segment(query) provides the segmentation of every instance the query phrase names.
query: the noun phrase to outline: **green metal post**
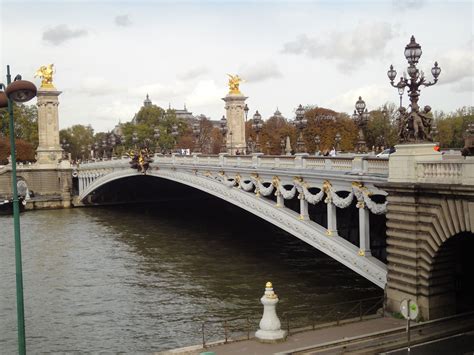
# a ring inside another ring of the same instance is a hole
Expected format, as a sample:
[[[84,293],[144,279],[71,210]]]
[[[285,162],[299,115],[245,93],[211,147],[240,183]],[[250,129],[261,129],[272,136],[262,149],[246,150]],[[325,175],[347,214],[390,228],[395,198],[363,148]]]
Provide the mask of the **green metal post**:
[[[22,265],[21,244],[20,229],[19,204],[17,188],[16,165],[16,154],[14,130],[13,111],[13,102],[8,98],[9,125],[10,135],[11,165],[12,163],[12,182],[13,204],[14,233],[15,241],[15,254],[16,276],[17,315],[18,339],[19,355],[26,355],[26,350],[25,326],[24,317],[24,305],[23,288]],[[11,83],[10,67],[7,64],[7,86]]]

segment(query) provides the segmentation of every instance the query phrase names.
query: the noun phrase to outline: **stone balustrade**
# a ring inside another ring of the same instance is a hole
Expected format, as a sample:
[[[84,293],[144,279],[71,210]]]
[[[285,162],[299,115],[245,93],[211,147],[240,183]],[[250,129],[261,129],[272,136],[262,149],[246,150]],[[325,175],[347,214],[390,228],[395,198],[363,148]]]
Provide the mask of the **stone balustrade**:
[[[421,183],[451,184],[474,185],[474,159],[465,159],[461,158],[457,160],[430,161],[420,162],[417,165],[417,172],[418,176],[417,181]]]
[[[261,154],[245,155],[240,156],[223,154],[217,155],[204,155],[196,154],[191,156],[172,154],[174,155],[164,155],[156,154],[153,158],[155,164],[191,165],[200,166],[237,167],[272,169],[295,169],[316,170],[347,173],[368,174],[388,176],[388,158],[379,158],[364,156],[351,156],[329,157],[300,155],[292,156],[269,156]],[[104,165],[104,161],[80,163],[81,167],[94,167]],[[112,161],[129,160],[128,156],[121,159],[113,159]]]

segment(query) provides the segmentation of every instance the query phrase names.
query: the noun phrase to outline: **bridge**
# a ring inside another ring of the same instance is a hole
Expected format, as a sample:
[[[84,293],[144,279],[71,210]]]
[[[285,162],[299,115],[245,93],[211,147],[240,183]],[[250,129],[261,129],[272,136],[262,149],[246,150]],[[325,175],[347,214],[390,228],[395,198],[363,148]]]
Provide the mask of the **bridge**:
[[[401,300],[408,297],[417,301],[425,319],[435,318],[459,311],[474,293],[464,272],[461,276],[455,270],[461,268],[472,270],[472,263],[466,267],[466,257],[460,254],[464,248],[473,246],[474,216],[474,160],[455,156],[444,156],[431,150],[413,157],[407,145],[389,159],[358,155],[334,157],[320,157],[304,155],[288,156],[267,156],[259,154],[240,156],[223,154],[183,156],[174,154],[170,156],[156,155],[145,178],[168,180],[205,192],[245,210],[271,223],[328,255],[387,291],[387,308],[397,312]],[[81,164],[73,173],[77,179],[78,193],[76,200],[85,205],[106,203],[100,196],[101,189],[114,181],[143,175],[130,167],[128,158]],[[384,250],[374,253],[373,247]],[[356,229],[357,239],[350,231]],[[370,228],[382,224],[385,228]],[[357,212],[343,213],[350,210]]]

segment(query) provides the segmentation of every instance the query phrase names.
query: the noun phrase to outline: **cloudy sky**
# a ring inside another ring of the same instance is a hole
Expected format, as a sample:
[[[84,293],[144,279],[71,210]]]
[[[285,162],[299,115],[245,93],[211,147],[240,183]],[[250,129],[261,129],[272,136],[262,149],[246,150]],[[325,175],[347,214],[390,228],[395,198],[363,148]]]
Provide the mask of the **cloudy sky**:
[[[237,73],[246,80],[240,90],[249,98],[250,116],[257,109],[267,119],[278,107],[284,116],[292,118],[297,104],[311,104],[351,113],[359,94],[365,100],[369,109],[378,107],[388,101],[398,103],[398,91],[390,86],[386,73],[391,63],[400,74],[407,69],[403,50],[413,33],[424,51],[419,66],[431,78],[430,69],[436,59],[442,70],[437,86],[422,89],[420,105],[430,104],[434,110],[450,111],[465,105],[473,105],[474,56],[473,51],[473,1],[390,0],[384,1],[335,0],[319,1],[119,1],[0,1],[0,58],[3,78],[6,64],[10,64],[14,74],[21,73],[25,79],[41,82],[32,75],[40,65],[54,63],[57,71],[54,80],[57,89],[63,92],[60,97],[60,127],[64,128],[76,124],[90,124],[98,131],[110,130],[119,120],[128,122],[139,109],[147,93],[155,104],[164,107],[182,108],[184,104],[195,114],[203,113],[217,120],[225,113],[222,99],[227,93],[227,73]]]

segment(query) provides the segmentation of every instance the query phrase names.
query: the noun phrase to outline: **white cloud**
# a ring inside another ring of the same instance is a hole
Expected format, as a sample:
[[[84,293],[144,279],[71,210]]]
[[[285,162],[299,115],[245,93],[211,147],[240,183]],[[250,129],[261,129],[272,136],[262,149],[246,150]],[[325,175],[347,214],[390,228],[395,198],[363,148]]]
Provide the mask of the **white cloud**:
[[[222,87],[217,86],[214,80],[202,80],[197,83],[194,89],[186,98],[185,102],[189,104],[189,106],[201,106],[218,104],[222,106],[222,103],[220,99],[223,95],[223,91]]]
[[[85,36],[89,33],[84,29],[73,29],[69,28],[67,24],[61,24],[49,29],[44,32],[42,37],[44,41],[57,46],[71,39]]]
[[[102,77],[87,77],[82,80],[79,86],[79,90],[72,90],[82,94],[93,96],[103,96],[113,94],[119,92],[121,88]]]
[[[291,54],[304,55],[314,59],[320,58],[327,59],[334,59],[341,70],[345,71],[366,60],[374,58],[376,52],[379,59],[384,53],[388,41],[395,37],[395,33],[391,24],[384,22],[373,22],[369,23],[359,23],[352,31],[342,32],[337,30],[330,32],[325,36],[311,37],[307,35],[301,35],[295,40],[284,44],[282,52]]]
[[[366,102],[366,106],[369,111],[377,108],[386,102],[393,101],[393,93],[390,87],[374,85],[370,85],[350,90],[344,93],[339,95],[333,99],[328,100],[326,103],[323,103],[322,107],[329,107],[340,112],[352,113],[354,111],[356,102],[360,96]]]
[[[268,60],[245,65],[241,66],[239,71],[241,75],[244,80],[250,82],[254,82],[263,81],[269,79],[282,77],[282,74],[279,69],[276,63],[272,61]]]
[[[209,73],[209,68],[203,65],[201,66],[195,67],[182,73],[177,75],[178,79],[183,80],[191,80],[196,78],[202,75]]]
[[[441,67],[442,71],[439,77],[439,85],[444,84],[457,83],[467,78],[471,78],[471,81],[474,74],[474,60],[472,51],[472,47],[467,47],[467,49],[462,49],[454,50],[450,51],[441,57],[438,62],[440,67]],[[472,89],[472,83],[471,85],[471,91]]]
[[[177,82],[173,84],[167,85],[160,83],[156,83],[148,84],[129,89],[129,93],[133,96],[141,98],[145,98],[145,95],[149,94],[152,100],[158,100],[167,101],[171,98],[182,95],[188,90],[186,86],[181,83]]]
[[[115,24],[118,26],[123,27],[127,27],[131,25],[132,23],[130,19],[129,15],[125,14],[127,15],[120,15],[115,17],[114,20]]]
[[[426,0],[392,0],[392,5],[396,11],[407,11],[420,9],[424,5],[425,1]]]

